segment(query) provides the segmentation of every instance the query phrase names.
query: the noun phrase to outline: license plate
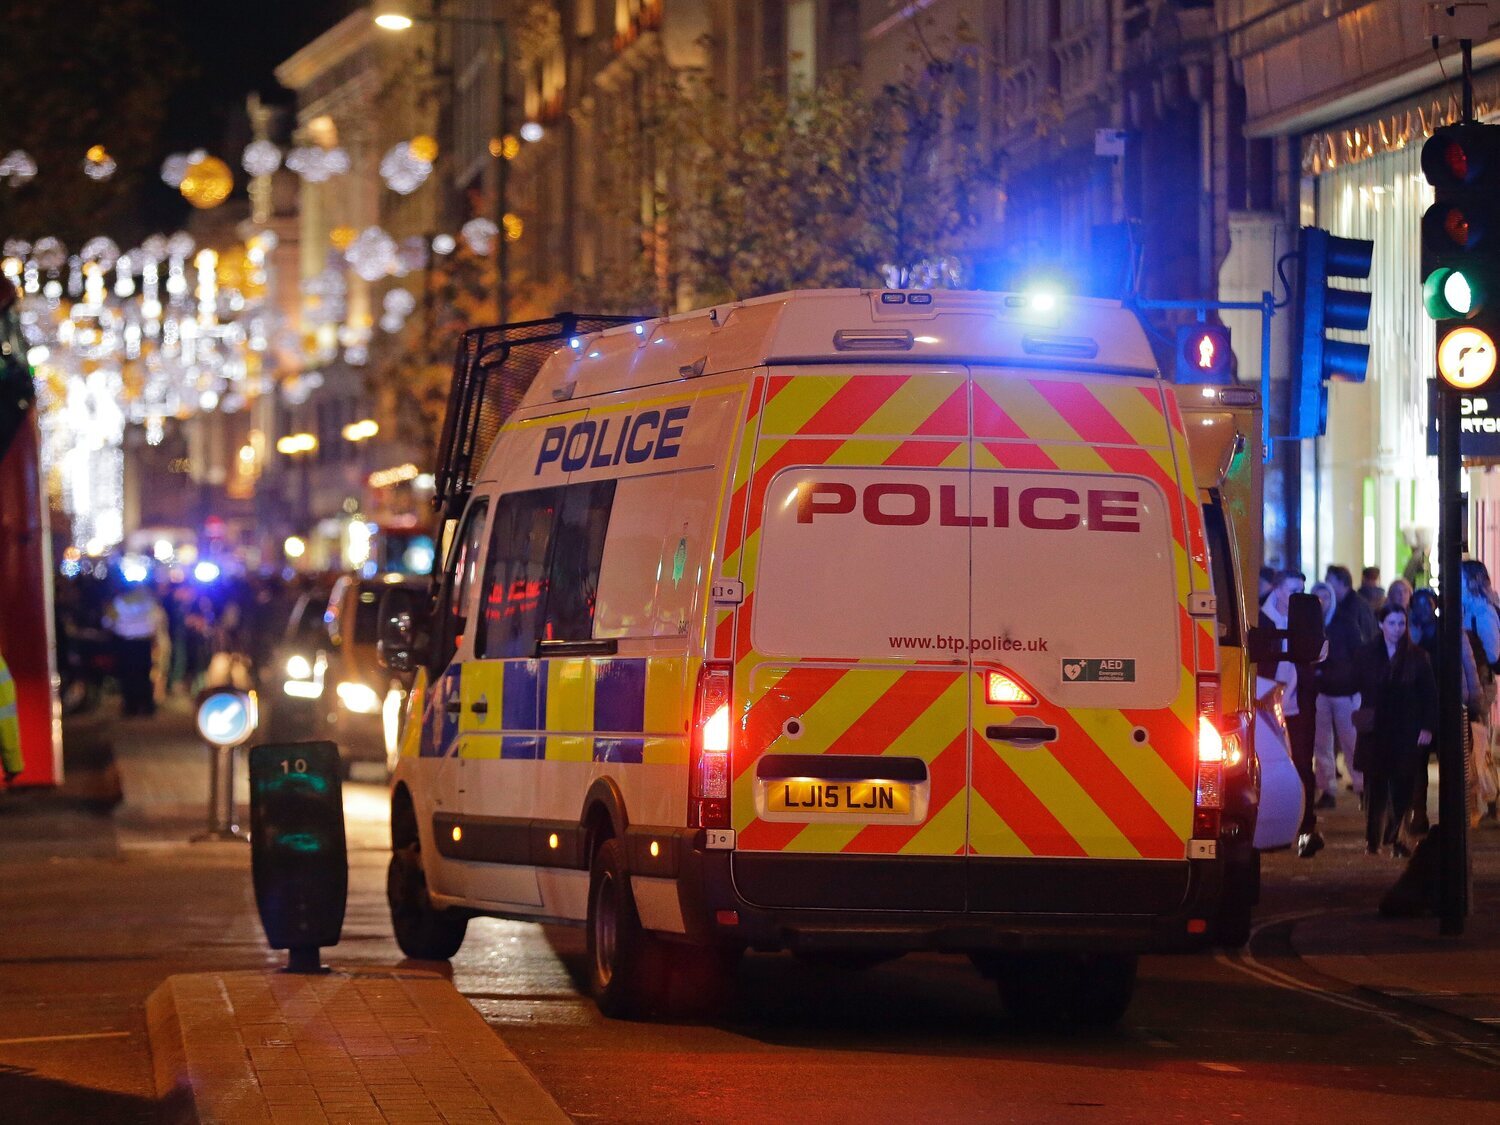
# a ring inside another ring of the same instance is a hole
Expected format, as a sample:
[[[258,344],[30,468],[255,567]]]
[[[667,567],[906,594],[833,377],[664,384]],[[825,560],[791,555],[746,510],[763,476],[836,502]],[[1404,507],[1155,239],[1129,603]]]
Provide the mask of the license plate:
[[[826,813],[863,814],[872,817],[909,818],[912,810],[912,787],[909,783],[880,781],[827,781],[800,779],[776,779],[766,783],[766,807],[768,812],[806,814]]]

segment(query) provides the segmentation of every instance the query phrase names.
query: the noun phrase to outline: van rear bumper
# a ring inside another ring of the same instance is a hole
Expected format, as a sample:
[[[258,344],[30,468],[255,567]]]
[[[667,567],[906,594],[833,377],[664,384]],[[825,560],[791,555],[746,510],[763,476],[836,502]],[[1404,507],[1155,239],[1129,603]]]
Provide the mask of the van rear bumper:
[[[689,935],[698,940],[740,944],[762,951],[978,952],[1000,950],[1057,950],[1135,952],[1187,951],[1206,947],[1223,880],[1223,861],[1000,860],[977,857],[908,857],[816,856],[683,850],[679,886]],[[738,921],[726,926],[727,911],[733,911]]]

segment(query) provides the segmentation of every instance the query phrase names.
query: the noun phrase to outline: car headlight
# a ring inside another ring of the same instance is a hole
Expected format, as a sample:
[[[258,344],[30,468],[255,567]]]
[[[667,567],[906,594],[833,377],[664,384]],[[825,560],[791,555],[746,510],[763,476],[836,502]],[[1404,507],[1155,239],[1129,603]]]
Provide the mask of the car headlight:
[[[313,671],[311,664],[307,658],[300,654],[294,654],[287,661],[285,667],[287,677],[296,680],[307,680],[312,678]]]
[[[381,700],[376,691],[363,683],[346,681],[338,683],[336,690],[339,699],[346,709],[356,714],[373,714],[380,710]]]

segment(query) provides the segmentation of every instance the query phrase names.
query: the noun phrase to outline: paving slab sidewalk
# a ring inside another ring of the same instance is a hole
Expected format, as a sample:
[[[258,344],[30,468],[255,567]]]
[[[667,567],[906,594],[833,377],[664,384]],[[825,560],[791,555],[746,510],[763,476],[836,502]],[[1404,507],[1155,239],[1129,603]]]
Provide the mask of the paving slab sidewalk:
[[[522,1063],[447,980],[435,974],[400,970],[354,970],[307,976],[261,971],[186,974],[169,977],[148,999],[147,1014],[156,1087],[167,1121],[245,1125],[332,1125],[364,1123],[463,1125],[472,1122],[565,1122],[569,1120]]]
[[[1500,828],[1490,821],[1469,832],[1473,885],[1471,914],[1460,937],[1440,936],[1436,917],[1390,918],[1380,916],[1376,908],[1381,896],[1402,871],[1399,862],[1363,854],[1362,817],[1343,815],[1323,819],[1331,847],[1307,863],[1336,865],[1345,891],[1365,888],[1354,906],[1346,893],[1326,911],[1296,920],[1289,938],[1295,954],[1313,970],[1347,984],[1471,1020],[1500,1033]]]

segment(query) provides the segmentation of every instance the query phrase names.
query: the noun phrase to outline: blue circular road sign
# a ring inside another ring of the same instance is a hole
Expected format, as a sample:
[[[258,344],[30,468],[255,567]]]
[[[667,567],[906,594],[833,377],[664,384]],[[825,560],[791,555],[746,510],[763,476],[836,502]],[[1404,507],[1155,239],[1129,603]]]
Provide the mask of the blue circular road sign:
[[[254,694],[227,688],[209,690],[200,697],[197,714],[197,728],[201,737],[212,745],[225,747],[242,745],[253,733],[257,724],[257,710]]]

